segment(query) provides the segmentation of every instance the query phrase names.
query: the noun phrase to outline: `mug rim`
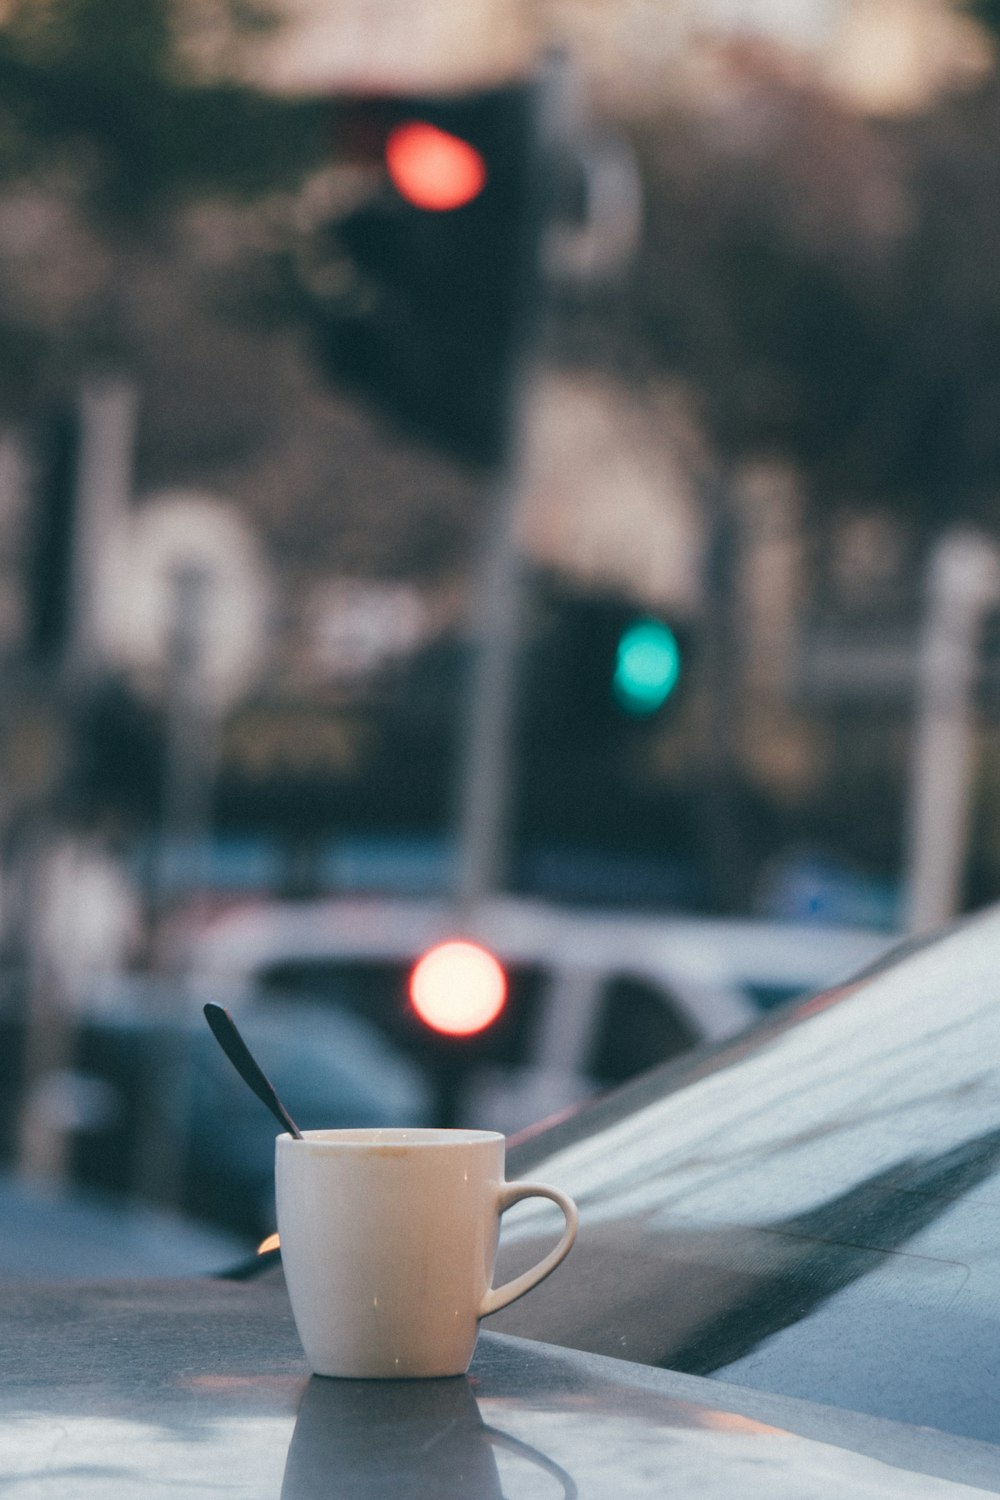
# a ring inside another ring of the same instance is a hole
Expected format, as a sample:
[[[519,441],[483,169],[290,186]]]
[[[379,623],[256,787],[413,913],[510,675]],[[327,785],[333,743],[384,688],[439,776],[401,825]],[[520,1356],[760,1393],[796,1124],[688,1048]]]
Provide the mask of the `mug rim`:
[[[392,1148],[445,1149],[467,1148],[474,1145],[505,1143],[505,1135],[496,1131],[447,1127],[381,1127],[375,1126],[304,1130],[300,1140],[285,1132],[279,1133],[275,1141],[279,1146],[299,1149],[303,1147],[363,1150]]]

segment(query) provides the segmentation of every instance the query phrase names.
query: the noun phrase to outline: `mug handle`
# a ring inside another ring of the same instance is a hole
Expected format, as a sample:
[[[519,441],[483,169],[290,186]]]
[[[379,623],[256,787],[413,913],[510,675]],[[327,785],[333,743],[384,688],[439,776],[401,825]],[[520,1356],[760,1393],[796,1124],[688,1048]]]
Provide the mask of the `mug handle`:
[[[548,1198],[560,1208],[565,1218],[565,1228],[557,1245],[533,1267],[497,1288],[491,1288],[486,1294],[478,1314],[480,1318],[499,1310],[531,1290],[553,1271],[567,1255],[575,1240],[579,1222],[578,1212],[573,1200],[559,1189],[542,1184],[523,1182],[502,1184],[498,1194],[498,1210],[500,1214],[521,1200],[534,1196]]]

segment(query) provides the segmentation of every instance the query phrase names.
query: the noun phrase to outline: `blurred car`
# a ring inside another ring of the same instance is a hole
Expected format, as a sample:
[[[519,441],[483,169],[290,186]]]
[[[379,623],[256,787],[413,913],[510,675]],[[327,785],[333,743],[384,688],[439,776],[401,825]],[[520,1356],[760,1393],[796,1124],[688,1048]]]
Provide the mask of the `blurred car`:
[[[935,1431],[941,1455],[964,1439],[987,1447],[994,1484],[1000,1493],[997,1351],[1000,1347],[1000,908],[995,908],[926,944],[910,943],[866,975],[765,1019],[739,1039],[659,1068],[568,1118],[522,1136],[509,1150],[508,1176],[553,1181],[575,1197],[582,1215],[572,1274],[558,1275],[489,1322],[491,1328],[740,1388],[747,1399],[743,1409],[766,1420],[779,1398],[899,1424],[910,1434]],[[527,1262],[552,1230],[534,1206],[525,1203],[506,1216],[498,1277]]]
[[[66,1282],[218,1274],[237,1268],[247,1257],[247,1240],[149,1205],[124,1204],[85,1190],[53,1186],[0,1173],[0,1219],[5,1229],[0,1241],[0,1284],[41,1280]]]
[[[488,1126],[509,1133],[706,1041],[737,1035],[769,1006],[828,985],[884,954],[893,939],[873,930],[568,909],[531,901],[497,897],[460,918],[447,902],[365,899],[257,903],[215,918],[190,939],[185,956],[187,966],[204,984],[224,983],[235,1007],[252,1003],[275,1012],[293,1000],[358,1014],[425,1068],[437,1087],[436,1122]],[[423,1023],[409,991],[416,961],[453,937],[469,940],[500,960],[506,981],[506,1003],[491,1024],[469,1034],[448,1035]]]
[[[273,1161],[275,1122],[220,1050],[201,1013],[202,999],[227,1000],[226,987],[133,977],[105,981],[62,1020],[68,1028],[65,1065],[42,1076],[23,1101],[28,1128],[64,1138],[58,1152],[74,1185],[118,1199],[167,1204],[207,1224],[257,1239],[273,1230]],[[363,1018],[333,1008],[322,1012],[293,1004],[277,1012],[249,1004],[241,1010],[240,1029],[300,1127],[419,1124],[426,1121],[431,1105],[430,1089],[420,1069]],[[12,1092],[20,1093],[13,1061],[23,1045],[23,1026],[9,1009],[0,1013],[0,1029]]]

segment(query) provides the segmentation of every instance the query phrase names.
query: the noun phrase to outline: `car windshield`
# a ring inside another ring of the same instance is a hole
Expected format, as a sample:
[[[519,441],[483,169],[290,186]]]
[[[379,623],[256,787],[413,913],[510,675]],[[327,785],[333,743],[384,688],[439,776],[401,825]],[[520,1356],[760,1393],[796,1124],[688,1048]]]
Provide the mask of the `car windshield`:
[[[574,1195],[581,1209],[581,1235],[568,1265],[528,1299],[490,1322],[504,1331],[992,1440],[996,1437],[996,1365],[1000,1325],[1000,911],[993,911],[831,993],[772,1014],[739,1041],[649,1073],[583,1112],[512,1143],[508,1175],[553,1181]],[[550,1232],[544,1208],[526,1203],[506,1220],[501,1271],[525,1258],[527,1243]]]

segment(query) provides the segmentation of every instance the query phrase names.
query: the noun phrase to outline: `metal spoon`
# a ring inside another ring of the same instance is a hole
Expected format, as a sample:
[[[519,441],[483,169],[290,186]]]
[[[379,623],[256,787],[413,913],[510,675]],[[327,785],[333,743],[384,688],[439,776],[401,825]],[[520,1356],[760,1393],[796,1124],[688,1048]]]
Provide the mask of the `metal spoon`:
[[[208,1001],[203,1007],[204,1014],[213,1034],[227,1056],[241,1076],[257,1096],[271,1111],[293,1137],[301,1139],[303,1135],[279,1099],[274,1088],[250,1052],[231,1015],[222,1005]]]

